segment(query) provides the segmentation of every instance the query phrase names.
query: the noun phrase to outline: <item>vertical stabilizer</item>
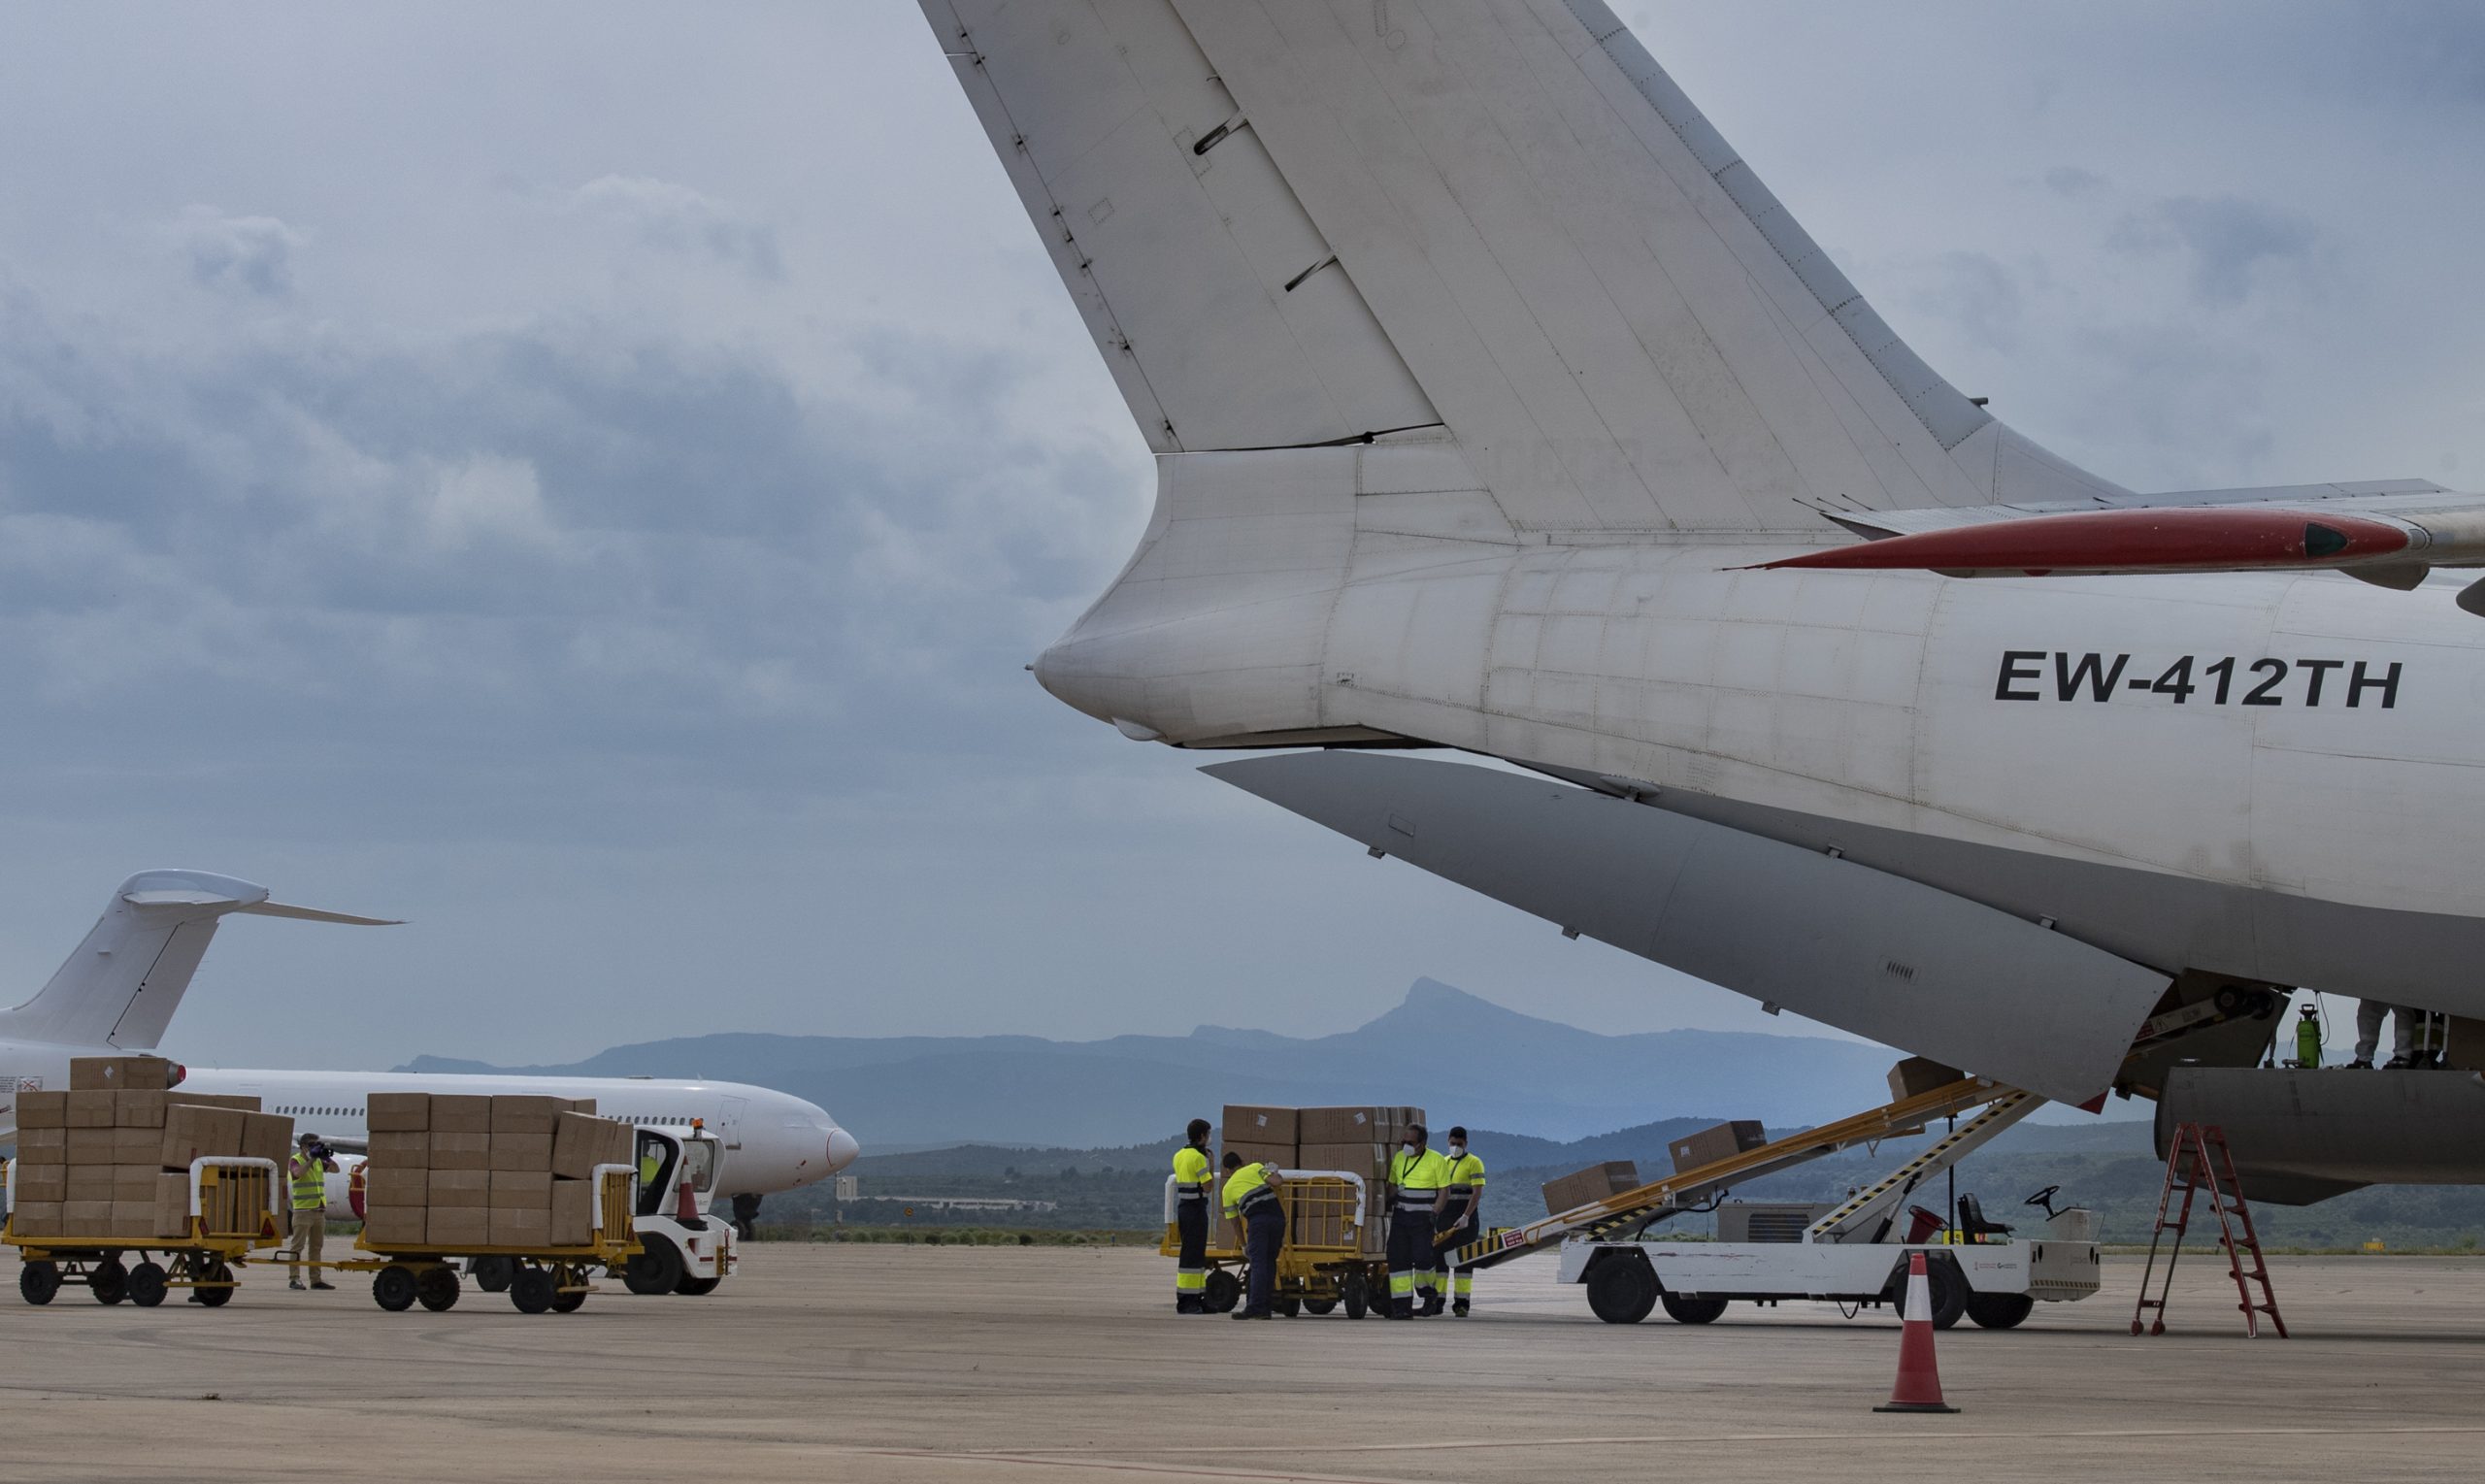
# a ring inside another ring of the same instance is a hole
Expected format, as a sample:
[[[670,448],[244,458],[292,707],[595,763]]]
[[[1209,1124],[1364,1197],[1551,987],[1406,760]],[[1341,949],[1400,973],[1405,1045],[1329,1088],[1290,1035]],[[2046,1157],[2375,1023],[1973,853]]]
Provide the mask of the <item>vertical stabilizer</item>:
[[[80,1047],[141,1051],[155,1048],[224,915],[239,912],[379,926],[384,921],[270,903],[268,888],[236,878],[202,872],[163,870],[141,873],[123,882],[83,942],[31,1001],[0,1013],[0,1039]]]

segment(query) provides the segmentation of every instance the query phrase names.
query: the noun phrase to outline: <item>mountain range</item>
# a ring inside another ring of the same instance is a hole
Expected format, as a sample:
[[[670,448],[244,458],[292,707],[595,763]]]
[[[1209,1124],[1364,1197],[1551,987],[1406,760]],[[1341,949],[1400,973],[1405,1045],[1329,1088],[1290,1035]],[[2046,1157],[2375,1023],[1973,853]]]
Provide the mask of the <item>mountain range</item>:
[[[398,1071],[715,1077],[771,1086],[826,1106],[872,1150],[965,1141],[1082,1148],[1149,1142],[1224,1105],[1425,1106],[1436,1123],[1461,1122],[1562,1142],[1667,1119],[1758,1118],[1773,1126],[1811,1124],[1885,1102],[1885,1073],[1897,1055],[1882,1047],[1825,1038],[1686,1030],[1608,1036],[1518,1013],[1429,978],[1417,980],[1398,1006],[1348,1032],[1309,1039],[1208,1025],[1182,1037],[1131,1036],[1074,1042],[1024,1036],[850,1038],[733,1033],[615,1046],[573,1065],[504,1068],[423,1055]]]

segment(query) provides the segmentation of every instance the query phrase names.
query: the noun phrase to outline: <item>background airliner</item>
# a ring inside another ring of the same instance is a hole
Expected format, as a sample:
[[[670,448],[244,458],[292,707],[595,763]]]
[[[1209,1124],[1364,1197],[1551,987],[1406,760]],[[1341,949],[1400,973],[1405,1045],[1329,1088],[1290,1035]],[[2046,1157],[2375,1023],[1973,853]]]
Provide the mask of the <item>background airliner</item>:
[[[392,925],[383,920],[272,903],[266,888],[236,878],[194,871],[143,872],[123,882],[84,941],[32,1001],[0,1013],[0,1135],[14,1137],[16,1092],[65,1086],[72,1057],[155,1050],[222,917],[237,913],[360,925]],[[292,1114],[300,1131],[318,1133],[340,1146],[358,1147],[367,1138],[363,1100],[370,1092],[406,1090],[480,1094],[536,1093],[597,1100],[600,1114],[639,1123],[704,1124],[724,1147],[718,1192],[733,1197],[737,1221],[754,1218],[762,1196],[815,1182],[853,1161],[860,1146],[824,1109],[799,1098],[748,1084],[699,1079],[554,1077],[190,1068],[180,1086],[188,1091],[257,1095],[269,1111]]]

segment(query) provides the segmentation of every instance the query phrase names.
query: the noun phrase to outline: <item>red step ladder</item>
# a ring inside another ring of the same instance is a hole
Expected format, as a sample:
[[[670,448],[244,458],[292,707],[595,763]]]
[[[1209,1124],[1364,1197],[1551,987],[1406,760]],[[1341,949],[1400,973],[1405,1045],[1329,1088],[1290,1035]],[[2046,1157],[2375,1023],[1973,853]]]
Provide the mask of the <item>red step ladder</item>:
[[[2183,1122],[2176,1127],[2169,1154],[2166,1180],[2131,1330],[2133,1335],[2162,1335],[2172,1277],[2197,1193],[2205,1190],[2219,1226],[2221,1246],[2228,1256],[2248,1337],[2259,1337],[2259,1314],[2267,1313],[2279,1338],[2288,1335],[2278,1310],[2251,1215],[2221,1125]],[[2161,1242],[2170,1230],[2173,1235],[2162,1278],[2158,1278],[2154,1298],[2150,1296]],[[2157,1315],[2143,1327],[2143,1314],[2153,1308]],[[2172,1203],[2178,1184],[2182,1194],[2179,1208]],[[2254,1303],[2252,1286],[2258,1285],[2261,1301]]]

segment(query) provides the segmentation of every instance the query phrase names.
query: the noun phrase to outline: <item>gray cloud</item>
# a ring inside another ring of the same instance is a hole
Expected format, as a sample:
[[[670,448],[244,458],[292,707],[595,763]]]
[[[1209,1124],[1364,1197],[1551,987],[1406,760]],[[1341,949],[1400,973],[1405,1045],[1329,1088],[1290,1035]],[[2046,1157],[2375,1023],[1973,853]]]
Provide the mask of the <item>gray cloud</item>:
[[[682,184],[640,176],[607,175],[562,194],[560,201],[567,210],[627,223],[644,243],[671,250],[705,254],[767,280],[777,280],[784,275],[776,237],[772,227]]]
[[[2188,256],[2192,293],[2204,302],[2228,305],[2238,304],[2266,283],[2270,268],[2311,265],[2320,240],[2314,226],[2301,214],[2265,203],[2234,197],[2178,196],[2158,201],[2125,217],[2107,243],[2115,250],[2144,254],[2174,250]]]
[[[302,239],[282,221],[265,215],[229,215],[206,206],[194,205],[185,210],[169,230],[187,257],[191,278],[202,285],[224,292],[278,299],[289,294],[292,287],[291,257]]]

